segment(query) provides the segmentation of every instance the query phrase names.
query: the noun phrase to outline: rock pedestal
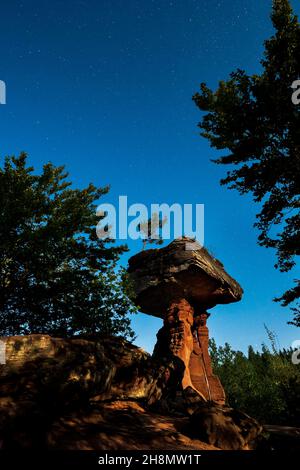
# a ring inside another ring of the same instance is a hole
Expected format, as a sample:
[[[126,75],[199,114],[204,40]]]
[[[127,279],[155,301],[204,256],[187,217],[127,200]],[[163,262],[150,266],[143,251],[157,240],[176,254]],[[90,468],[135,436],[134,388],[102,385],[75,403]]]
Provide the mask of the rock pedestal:
[[[199,391],[201,391],[206,399],[221,404],[225,404],[225,392],[218,377],[213,374],[210,356],[208,351],[209,335],[209,331],[206,322],[209,315],[207,312],[203,312],[195,317],[193,328],[193,350],[192,350],[189,362],[189,367],[192,385]]]
[[[194,310],[191,306],[185,299],[181,299],[172,303],[166,313],[164,324],[157,336],[157,343],[154,350],[153,358],[158,359],[163,356],[163,352],[168,352],[180,359],[184,365],[183,371],[182,384],[183,389],[190,387],[194,388],[206,400],[213,401],[220,404],[225,404],[225,393],[218,377],[213,374],[210,356],[208,351],[209,331],[206,325],[206,321],[209,315],[207,312],[195,316]],[[164,348],[161,347],[163,342]]]
[[[148,314],[161,317],[164,321],[164,325],[158,333],[153,357],[159,360],[167,355],[175,356],[181,362],[183,371],[181,381],[182,389],[190,387],[196,390],[203,400],[213,401],[219,404],[225,404],[225,394],[219,379],[213,373],[208,349],[209,333],[206,323],[209,316],[207,309],[212,307],[219,303],[228,303],[240,300],[243,292],[238,283],[226,273],[222,264],[210,255],[207,250],[188,238],[176,239],[166,247],[159,249],[153,249],[141,252],[130,259],[128,271],[132,278],[136,294],[136,303],[141,311]]]
[[[164,325],[159,331],[157,335],[157,343],[154,350],[153,358],[159,360],[159,358],[170,354],[177,357],[181,361],[183,366],[182,368],[183,372],[182,383],[183,389],[192,385],[190,371],[188,366],[193,346],[193,337],[192,333],[193,317],[194,311],[190,304],[184,299],[179,299],[172,302],[166,312],[164,321]]]

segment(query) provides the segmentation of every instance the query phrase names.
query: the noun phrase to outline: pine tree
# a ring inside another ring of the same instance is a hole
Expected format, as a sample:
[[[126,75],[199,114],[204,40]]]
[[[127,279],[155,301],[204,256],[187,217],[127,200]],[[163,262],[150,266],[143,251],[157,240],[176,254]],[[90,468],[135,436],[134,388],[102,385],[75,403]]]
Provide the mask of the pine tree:
[[[19,157],[7,157],[0,171],[0,327],[1,335],[44,333],[61,336],[84,335],[106,335],[115,334],[133,338],[128,313],[135,311],[127,296],[127,279],[116,268],[117,261],[126,248],[108,246],[97,238],[95,227],[97,222],[95,201],[108,191],[108,187],[98,188],[91,184],[85,189],[72,189],[64,167],[55,167],[51,163],[44,165],[41,175],[34,174],[34,168],[28,166],[26,154],[22,153]]]
[[[296,258],[300,253],[300,108],[292,103],[292,83],[300,77],[300,26],[288,0],[274,0],[271,17],[275,31],[273,36],[265,42],[265,52],[262,61],[262,71],[260,75],[248,75],[242,70],[236,70],[230,76],[229,80],[220,82],[218,89],[214,92],[203,83],[200,92],[195,94],[193,98],[196,104],[204,114],[200,123],[201,135],[207,138],[213,147],[220,151],[226,149],[230,152],[214,161],[219,164],[233,165],[221,183],[232,189],[236,189],[241,194],[252,193],[254,201],[261,204],[261,210],[257,217],[256,225],[259,230],[259,242],[261,246],[274,248],[278,257],[276,267],[283,271],[290,271],[296,264]],[[278,299],[285,306],[300,300],[300,279]],[[293,324],[300,326],[300,306],[297,302],[293,309],[295,315]]]

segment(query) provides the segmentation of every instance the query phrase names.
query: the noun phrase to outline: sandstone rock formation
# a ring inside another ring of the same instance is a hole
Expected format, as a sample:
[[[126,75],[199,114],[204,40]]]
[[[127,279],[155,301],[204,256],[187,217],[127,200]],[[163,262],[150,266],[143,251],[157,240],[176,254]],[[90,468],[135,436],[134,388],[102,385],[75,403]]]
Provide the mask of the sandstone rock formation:
[[[153,450],[213,450],[217,448],[244,449],[258,434],[256,422],[242,413],[237,420],[231,411],[216,407],[202,408],[205,404],[190,386],[180,393],[169,393],[179,389],[175,380],[172,388],[169,383],[177,376],[176,362],[158,363],[141,349],[119,338],[104,338],[96,340],[51,338],[45,334],[2,338],[6,344],[6,364],[0,365],[0,449],[6,450],[23,449],[106,450],[148,449]]]
[[[220,406],[203,403],[195,411],[190,417],[192,434],[197,438],[224,450],[237,450],[249,448],[249,443],[253,442],[262,430],[262,426],[253,419],[247,415],[231,408],[227,406]]]
[[[154,413],[146,409],[139,402],[131,400],[116,400],[112,402],[99,402],[90,406],[88,410],[78,410],[62,416],[54,422],[47,436],[47,447],[52,450],[95,450],[99,451],[118,450],[161,450],[165,451],[216,450],[220,449],[199,439],[195,436],[189,435],[187,431],[189,424],[189,418]]]
[[[100,341],[89,341],[85,339],[70,339],[52,338],[46,335],[33,335],[2,338],[6,347],[6,363],[0,366],[0,447],[14,444],[22,446],[41,445],[40,440],[45,438],[46,430],[50,423],[63,412],[87,405],[91,399],[99,400],[147,397],[150,388],[155,386],[149,365],[150,355],[141,349],[119,338],[104,338]]]
[[[158,339],[153,356],[120,338],[115,337],[90,339],[78,338],[66,339],[40,335],[0,338],[5,343],[6,363],[0,366],[0,448],[108,450],[113,449],[159,449],[163,450],[198,449],[247,449],[262,429],[251,417],[224,406],[224,393],[218,378],[213,375],[208,350],[207,310],[217,303],[238,301],[243,292],[238,284],[226,274],[222,265],[204,250],[194,246],[191,240],[177,240],[164,249],[146,251],[130,259],[130,272],[135,282],[138,303],[143,311],[164,317],[164,325],[158,333]],[[189,249],[185,250],[186,241]]]
[[[132,278],[136,295],[136,303],[142,312],[163,318],[164,325],[157,335],[157,342],[154,352],[154,357],[158,360],[169,355],[177,357],[182,363],[182,388],[193,387],[204,399],[225,404],[225,395],[219,379],[213,374],[208,349],[209,332],[206,323],[209,316],[207,310],[218,304],[224,304],[239,301],[243,293],[242,289],[237,282],[226,273],[222,264],[210,255],[207,250],[188,238],[183,238],[175,240],[164,248],[144,251],[130,258],[128,271]]]

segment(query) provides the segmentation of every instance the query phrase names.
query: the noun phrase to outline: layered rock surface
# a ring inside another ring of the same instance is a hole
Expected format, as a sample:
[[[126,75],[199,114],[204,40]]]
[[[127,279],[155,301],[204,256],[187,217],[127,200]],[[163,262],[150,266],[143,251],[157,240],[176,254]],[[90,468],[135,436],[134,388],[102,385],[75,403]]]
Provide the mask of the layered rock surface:
[[[158,364],[149,354],[125,341],[118,338],[108,338],[97,340],[52,338],[46,335],[32,335],[32,336],[0,338],[6,342],[6,364],[0,366],[0,448],[10,450],[20,448],[33,449],[106,450],[114,449],[211,450],[217,448],[247,448],[258,432],[254,421],[244,415],[244,423],[249,423],[247,431],[236,422],[229,443],[224,430],[218,432],[219,423],[224,421],[224,412],[209,407],[199,415],[199,406],[203,407],[202,399],[189,388],[180,391],[180,373],[176,360]]]
[[[205,310],[212,308],[218,304],[225,304],[241,300],[243,291],[240,285],[226,272],[222,263],[211,255],[206,249],[190,238],[184,238],[175,240],[165,247],[158,249],[147,249],[130,258],[128,271],[133,281],[136,294],[136,302],[142,312],[164,319],[166,311],[175,298],[185,298],[194,309]]]

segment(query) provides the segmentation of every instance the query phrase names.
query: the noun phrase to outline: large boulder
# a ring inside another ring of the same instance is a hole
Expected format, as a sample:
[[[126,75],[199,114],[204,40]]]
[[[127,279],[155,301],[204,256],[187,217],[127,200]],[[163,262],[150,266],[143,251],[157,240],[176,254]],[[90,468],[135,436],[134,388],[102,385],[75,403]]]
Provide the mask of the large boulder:
[[[247,450],[253,446],[257,438],[264,429],[257,421],[246,414],[226,406],[222,407],[207,403],[201,403],[190,417],[192,434],[197,438],[224,450]]]
[[[149,364],[150,356],[143,350],[119,338],[105,338],[101,340],[71,339],[53,338],[47,335],[32,335],[0,338],[5,343],[6,355],[6,363],[0,366],[0,442],[10,442],[12,438],[26,441],[25,436],[36,434],[32,439],[39,439],[43,429],[48,426],[50,420],[62,412],[75,407],[86,406],[93,397],[99,400],[123,398],[147,398],[151,388],[155,394],[155,379]]]
[[[54,338],[47,335],[37,334],[36,335],[1,338],[1,342],[5,342],[6,356],[5,364],[0,365],[0,398],[13,394],[16,399],[29,400],[37,395],[44,394],[46,389],[51,390],[62,403],[66,406],[66,400],[74,401],[97,394],[106,397],[139,396],[146,393],[145,381],[147,365],[151,356],[143,350],[120,338],[114,337],[91,340],[80,338],[65,339],[61,338]],[[21,383],[15,379],[22,377]]]
[[[185,298],[195,309],[206,310],[211,308],[218,304],[225,304],[239,301],[243,293],[241,286],[226,272],[222,263],[211,255],[206,249],[190,238],[185,237],[175,240],[165,247],[157,249],[151,249],[143,251],[130,258],[128,270],[134,285],[136,296],[135,300],[141,311],[164,319],[166,310],[174,299]]]

